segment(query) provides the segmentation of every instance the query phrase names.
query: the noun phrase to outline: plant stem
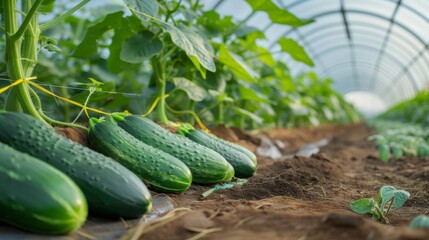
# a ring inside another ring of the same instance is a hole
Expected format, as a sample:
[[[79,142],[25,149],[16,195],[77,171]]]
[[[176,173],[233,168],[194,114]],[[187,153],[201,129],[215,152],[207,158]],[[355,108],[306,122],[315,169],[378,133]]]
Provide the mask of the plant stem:
[[[91,0],[84,0],[78,4],[74,7],[63,14],[52,20],[51,21],[40,25],[40,29],[43,31],[50,28],[59,23],[64,19],[71,15],[75,12],[81,8]]]
[[[159,123],[163,124],[167,124],[170,122],[169,121],[166,114],[165,107],[165,98],[163,97],[165,94],[166,86],[166,82],[164,68],[165,70],[164,63],[160,60],[159,56],[157,57],[153,57],[151,63],[152,61],[152,66],[155,74],[157,93],[158,97],[160,97],[160,99],[157,108],[157,115]]]
[[[218,106],[218,118],[217,120],[218,124],[223,124],[224,122],[224,102],[220,102]]]
[[[26,30],[27,30],[30,23],[34,16],[36,16],[36,11],[39,7],[42,2],[42,0],[36,0],[28,12],[21,25],[17,31],[11,36],[11,40],[14,41],[15,39],[15,41],[21,38]],[[22,1],[23,5],[26,5],[30,2],[26,2],[25,4],[25,0]],[[11,14],[15,15],[15,11]],[[24,8],[24,12],[26,12]]]
[[[17,34],[18,28],[16,13],[16,5],[17,1],[13,0],[11,1],[4,1],[3,4],[4,10],[3,14],[5,23],[6,37],[6,60],[8,72],[11,79],[16,80],[25,78],[26,71],[24,71],[21,60],[21,44],[22,42],[21,37],[16,38],[16,36],[20,36],[21,33]],[[8,102],[6,105],[6,110],[15,111],[21,106],[23,111],[33,116],[47,125],[49,125],[40,115],[34,105],[30,96],[27,83],[16,85],[15,90],[11,91],[8,97]],[[23,23],[28,22],[26,26],[28,27],[34,14],[34,13],[29,12]],[[34,4],[30,11],[36,11],[38,6]],[[21,25],[20,31],[25,32],[26,28],[24,29]],[[41,1],[36,1],[39,5]],[[19,98],[19,106],[17,100]],[[13,36],[15,36],[15,40]]]
[[[190,105],[189,107],[190,111],[195,112],[196,102],[192,100],[190,100],[191,102],[190,101]],[[189,116],[188,121],[191,125],[194,125],[195,123],[195,119],[191,116]]]
[[[392,200],[391,200],[389,205],[385,214],[385,216],[387,216],[393,204],[393,197]]]

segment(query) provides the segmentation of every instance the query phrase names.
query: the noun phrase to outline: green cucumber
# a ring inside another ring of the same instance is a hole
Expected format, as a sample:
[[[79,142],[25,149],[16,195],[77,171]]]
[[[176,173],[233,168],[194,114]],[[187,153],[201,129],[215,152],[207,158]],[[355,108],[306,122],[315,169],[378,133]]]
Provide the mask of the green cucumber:
[[[157,191],[168,192],[182,192],[188,189],[192,181],[192,175],[189,169],[183,162],[167,153],[143,143],[112,122],[107,122],[101,119],[91,118],[89,130],[89,141],[94,149],[106,155],[111,157],[132,171],[147,183],[148,187]]]
[[[76,184],[68,177],[58,170],[36,158],[16,150],[0,142],[0,220],[7,223],[26,230],[46,234],[63,234],[71,232],[79,228],[85,222],[88,212],[87,203],[83,194]]]
[[[220,139],[213,135],[198,129],[192,129],[188,126],[179,128],[178,132],[193,141],[197,143],[212,149],[220,154],[234,167],[235,173],[235,177],[242,178],[247,178],[253,176],[256,170],[256,165],[247,155],[225,143],[227,141],[220,141]]]
[[[23,113],[11,112],[6,113],[0,113],[0,141],[9,145],[22,152],[27,153],[39,159],[48,163],[61,171],[67,175],[78,185],[85,195],[88,202],[90,211],[102,216],[129,218],[138,217],[149,211],[152,205],[152,199],[150,193],[146,187],[137,176],[114,160],[76,143],[62,136],[51,129],[35,118]]]
[[[193,176],[193,182],[201,184],[210,184],[224,181],[230,174],[228,163],[223,157],[216,152],[199,144],[195,143],[184,137],[170,132],[147,118],[136,115],[127,115],[120,113],[115,113],[111,115],[113,120],[117,122],[119,126],[139,140],[147,144],[159,149],[172,155],[179,159],[186,164],[191,171]]]

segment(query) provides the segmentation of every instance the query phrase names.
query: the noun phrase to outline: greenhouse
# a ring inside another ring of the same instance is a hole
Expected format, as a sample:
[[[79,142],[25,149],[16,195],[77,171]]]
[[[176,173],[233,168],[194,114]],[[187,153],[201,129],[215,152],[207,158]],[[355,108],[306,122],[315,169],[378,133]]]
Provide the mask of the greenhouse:
[[[429,239],[429,47],[429,0],[55,0],[6,0],[0,2],[0,219],[0,240],[29,239],[287,239]]]

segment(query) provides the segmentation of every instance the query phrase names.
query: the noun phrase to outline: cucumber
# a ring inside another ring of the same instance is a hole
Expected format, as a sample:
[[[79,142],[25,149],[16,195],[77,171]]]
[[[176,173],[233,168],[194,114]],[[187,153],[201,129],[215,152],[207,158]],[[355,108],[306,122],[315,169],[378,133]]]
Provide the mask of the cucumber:
[[[89,130],[89,141],[94,149],[106,155],[111,157],[132,171],[147,183],[149,188],[157,191],[168,192],[182,192],[188,189],[192,181],[192,175],[188,167],[178,159],[158,149],[152,147],[138,140],[114,123],[105,121],[101,119],[91,118]]]
[[[0,142],[0,220],[7,223],[26,230],[46,234],[63,234],[71,232],[79,228],[85,222],[88,212],[87,203],[83,194],[76,184],[68,177],[58,170],[36,158],[16,150]]]
[[[121,113],[115,113],[111,115],[113,120],[117,122],[119,126],[139,140],[174,156],[186,164],[191,171],[193,176],[193,182],[201,184],[210,184],[224,181],[230,174],[228,163],[223,157],[216,152],[199,144],[195,143],[184,137],[172,133],[150,120],[141,116],[135,115],[128,115]]]
[[[198,129],[195,129],[191,126],[183,126],[179,128],[178,132],[193,141],[214,150],[220,154],[234,167],[235,173],[235,177],[242,178],[247,178],[253,176],[256,170],[256,165],[247,155],[226,143],[215,136]]]
[[[246,155],[249,159],[251,159],[255,166],[257,165],[257,158],[255,154],[248,149],[239,145],[225,140],[217,137],[217,136],[214,135],[201,130],[197,130],[201,133],[207,135],[207,137],[215,138],[218,141],[223,143],[223,144],[228,146],[236,150],[241,152]],[[186,130],[187,129],[194,129],[192,126],[187,124],[187,125],[184,126]]]
[[[89,210],[101,216],[129,218],[138,217],[149,211],[152,205],[152,199],[150,193],[146,187],[137,176],[114,160],[76,143],[58,134],[38,120],[24,113],[12,112],[0,113],[0,141],[9,145],[22,152],[27,153],[39,159],[48,163],[61,171],[67,175],[78,185],[85,195],[89,206]]]

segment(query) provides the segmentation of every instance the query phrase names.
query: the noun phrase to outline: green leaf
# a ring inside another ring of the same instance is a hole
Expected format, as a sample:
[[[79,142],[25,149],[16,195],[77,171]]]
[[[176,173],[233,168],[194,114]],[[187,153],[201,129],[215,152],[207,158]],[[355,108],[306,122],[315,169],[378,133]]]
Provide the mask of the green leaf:
[[[403,206],[403,205],[407,200],[410,196],[410,193],[404,190],[398,190],[392,186],[383,186],[380,190],[381,201],[381,205],[382,207],[393,198],[393,205],[397,208],[399,208]]]
[[[200,65],[206,69],[215,73],[216,69],[213,58],[213,54],[209,48],[207,43],[204,38],[199,35],[193,31],[188,27],[182,26],[176,27],[171,25],[163,24],[161,25],[165,32],[169,33],[173,43],[178,47],[184,51],[185,51],[188,56],[194,64],[200,71],[203,77],[205,77],[205,73],[200,66]]]
[[[212,10],[204,12],[201,16],[197,21],[199,26],[203,26],[207,34],[211,37],[215,37],[219,35],[225,34],[231,31],[235,26],[233,22],[232,21],[232,16],[226,16],[222,18],[220,16],[216,11]]]
[[[310,66],[314,66],[314,63],[305,51],[295,40],[283,37],[278,41],[278,42],[281,47],[281,50],[288,53],[293,59],[297,61],[302,62]]]
[[[373,198],[363,198],[352,202],[350,205],[351,210],[357,213],[362,214],[366,214],[371,211],[374,207],[375,206],[375,202]]]
[[[271,67],[274,67],[276,63],[273,57],[269,51],[265,48],[261,47],[258,46],[256,50],[258,54],[259,59],[267,65]]]
[[[429,216],[422,215],[418,215],[420,216],[415,217],[411,222],[409,226],[410,228],[415,229],[421,228],[425,229],[429,229]]]
[[[146,60],[153,56],[158,54],[163,48],[163,43],[157,38],[155,36],[152,32],[148,31],[143,31],[136,35],[135,35],[123,42],[122,47],[120,54],[120,59],[127,62],[134,63],[141,63]]]
[[[172,78],[177,90],[178,89],[183,90],[188,96],[190,99],[198,102],[203,100],[207,97],[208,93],[205,89],[199,86],[193,82],[185,78],[180,77],[177,78]]]
[[[159,8],[158,2],[155,0],[142,0],[144,1],[138,0],[124,0],[124,3],[132,10],[134,14],[142,20],[145,21],[148,19],[145,15],[149,15],[154,17],[157,15]]]
[[[263,119],[257,115],[245,109],[237,107],[234,107],[234,110],[238,113],[251,119],[257,123],[257,124],[261,124],[263,123]]]
[[[98,48],[97,40],[106,32],[120,26],[123,20],[122,16],[124,12],[120,11],[115,13],[109,14],[102,19],[96,22],[88,28],[86,33],[81,43],[78,45],[73,54],[74,57],[81,58],[87,58],[92,55],[96,53]]]
[[[82,41],[76,48],[72,55],[77,58],[86,59],[98,53],[98,43],[103,41],[98,40],[103,38],[103,34],[114,29],[114,33],[109,49],[110,54],[108,58],[108,69],[114,73],[118,73],[126,69],[130,69],[131,64],[121,60],[120,56],[122,49],[122,43],[133,36],[137,32],[142,30],[141,20],[133,15],[124,18],[122,11],[109,14],[100,19],[95,22],[88,28]]]
[[[255,78],[259,78],[259,75],[248,66],[241,57],[229,51],[228,50],[224,44],[223,43],[220,47],[219,54],[220,52],[219,61],[221,62],[230,68],[234,75],[235,75],[240,79],[251,82],[256,82]]]
[[[314,20],[303,20],[297,17],[293,14],[285,9],[280,8],[270,0],[246,0],[247,3],[252,7],[254,11],[262,11],[266,12],[273,23],[283,24],[288,25],[294,27],[298,27],[314,22]]]
[[[54,6],[55,0],[43,0],[40,7],[39,7],[37,11],[40,12],[44,13],[49,12],[51,12],[53,10]]]

